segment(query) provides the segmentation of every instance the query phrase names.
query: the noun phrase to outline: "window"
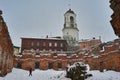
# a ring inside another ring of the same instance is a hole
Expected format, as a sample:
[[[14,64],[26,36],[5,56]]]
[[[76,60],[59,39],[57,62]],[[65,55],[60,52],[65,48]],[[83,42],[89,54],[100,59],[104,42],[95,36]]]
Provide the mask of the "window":
[[[37,46],[40,46],[40,44],[41,43],[37,42]]]
[[[73,23],[74,21],[74,19],[72,15],[70,18],[70,22]]]
[[[53,64],[54,63],[50,62],[48,64],[48,69],[52,69],[53,68]]]
[[[52,45],[51,41],[49,44],[49,47],[53,46]]]
[[[39,62],[35,62],[35,68],[38,69],[40,65],[40,63]]]
[[[63,43],[62,44],[61,42],[60,47],[63,47]]]
[[[43,42],[43,46],[46,46],[46,44],[47,43]]]
[[[57,43],[55,43],[54,46],[57,47]]]
[[[31,46],[34,46],[34,42],[33,43],[32,41]]]
[[[18,62],[16,67],[18,68],[22,68],[22,62]]]
[[[58,68],[62,68],[62,63],[58,63]]]

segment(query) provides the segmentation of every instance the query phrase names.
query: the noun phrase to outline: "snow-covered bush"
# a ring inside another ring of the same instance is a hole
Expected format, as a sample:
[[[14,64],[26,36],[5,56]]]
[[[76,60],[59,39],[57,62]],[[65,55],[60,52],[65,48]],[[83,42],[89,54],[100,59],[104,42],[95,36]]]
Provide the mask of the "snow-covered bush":
[[[88,74],[87,73],[88,69],[87,65],[82,62],[77,62],[72,65],[67,67],[66,72],[66,76],[67,78],[71,78],[73,80],[82,80],[86,79]]]

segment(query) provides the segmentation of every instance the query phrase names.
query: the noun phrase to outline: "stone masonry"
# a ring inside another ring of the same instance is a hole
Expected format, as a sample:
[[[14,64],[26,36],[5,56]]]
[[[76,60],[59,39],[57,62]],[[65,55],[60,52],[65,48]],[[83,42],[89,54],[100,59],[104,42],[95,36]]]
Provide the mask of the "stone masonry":
[[[5,76],[9,71],[10,73],[13,67],[13,45],[8,31],[6,23],[4,21],[2,16],[1,15],[2,15],[2,11],[0,10],[0,76]]]

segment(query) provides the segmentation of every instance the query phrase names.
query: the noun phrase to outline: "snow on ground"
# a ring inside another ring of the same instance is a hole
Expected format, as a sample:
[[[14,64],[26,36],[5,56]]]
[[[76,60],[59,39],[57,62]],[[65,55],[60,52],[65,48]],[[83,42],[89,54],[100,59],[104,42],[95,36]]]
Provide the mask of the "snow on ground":
[[[65,78],[65,71],[56,71],[52,69],[46,70],[40,70],[36,69],[36,70],[32,72],[32,76],[29,76],[29,71],[24,70],[20,69],[13,68],[12,72],[7,74],[5,77],[0,77],[0,80],[70,80],[70,79]]]
[[[107,71],[101,72],[97,70],[93,70],[95,71],[89,71],[88,73],[92,74],[93,76],[86,79],[87,80],[120,80],[120,72],[111,71]]]
[[[29,72],[28,71],[19,69],[13,68],[13,70],[10,74],[9,72],[5,77],[0,77],[0,80],[71,80],[67,78],[65,78],[65,73],[66,75],[65,71],[56,71],[51,69],[49,70],[36,70],[32,72],[32,76],[29,76]],[[90,71],[87,73],[91,73],[93,76],[85,80],[120,80],[120,72],[110,71],[100,72],[96,70],[94,71]]]

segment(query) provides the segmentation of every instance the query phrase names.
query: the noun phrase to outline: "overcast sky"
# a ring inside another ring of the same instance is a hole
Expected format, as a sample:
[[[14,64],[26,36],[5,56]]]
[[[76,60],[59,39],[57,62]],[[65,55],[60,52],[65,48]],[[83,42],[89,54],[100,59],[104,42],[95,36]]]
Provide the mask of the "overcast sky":
[[[79,39],[90,39],[93,37],[99,38],[100,35],[101,37],[103,42],[111,41],[112,40],[118,37],[115,36],[115,35],[110,23],[111,17],[113,11],[110,9],[109,5],[109,0],[0,0],[0,8],[3,12],[3,16],[6,23],[8,27],[10,35],[14,45],[17,46],[21,46],[21,37],[27,37],[44,38],[47,36],[45,35],[54,36],[62,36],[62,30],[64,22],[64,13],[70,8],[76,13],[77,17],[77,26],[79,30]],[[68,4],[71,4],[71,6],[68,6]]]

